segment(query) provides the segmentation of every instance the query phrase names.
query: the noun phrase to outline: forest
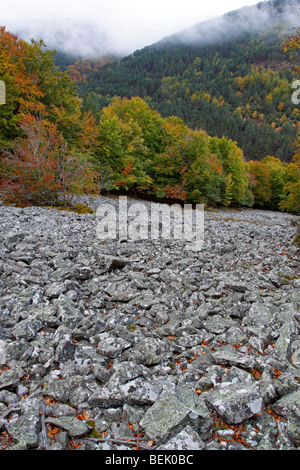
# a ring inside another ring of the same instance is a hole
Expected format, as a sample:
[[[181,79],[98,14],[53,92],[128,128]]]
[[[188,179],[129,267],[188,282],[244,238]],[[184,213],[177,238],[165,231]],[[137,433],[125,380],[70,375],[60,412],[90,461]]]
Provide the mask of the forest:
[[[135,52],[129,56],[113,62],[93,71],[77,82],[80,95],[84,101],[84,107],[96,109],[109,104],[112,97],[117,96],[131,98],[137,96],[141,97],[164,117],[175,115],[182,119],[192,129],[203,129],[210,135],[222,138],[223,136],[237,142],[238,146],[243,150],[246,160],[260,160],[270,155],[290,163],[294,152],[293,146],[299,123],[299,107],[294,105],[291,100],[291,84],[297,77],[298,51],[284,51],[285,38],[293,32],[291,25],[284,22],[281,12],[282,6],[289,2],[283,0],[263,3],[271,6],[273,16],[261,31],[241,30],[239,34],[213,39],[206,43],[195,41],[189,43],[180,39],[180,35],[163,40],[158,43]],[[237,16],[227,28],[236,29],[242,20]]]
[[[207,46],[201,49],[182,45],[136,52],[133,56],[119,60],[110,57],[97,61],[77,60],[64,67],[62,58],[46,48],[42,40],[28,43],[1,27],[0,32],[0,79],[6,86],[6,103],[0,106],[0,197],[7,203],[55,205],[68,205],[72,194],[128,193],[167,200],[227,206],[241,206],[293,212],[300,212],[300,155],[299,110],[291,101],[291,83],[295,78],[300,34],[299,29],[288,39],[282,26],[267,32],[262,35],[246,38],[214,48]]]

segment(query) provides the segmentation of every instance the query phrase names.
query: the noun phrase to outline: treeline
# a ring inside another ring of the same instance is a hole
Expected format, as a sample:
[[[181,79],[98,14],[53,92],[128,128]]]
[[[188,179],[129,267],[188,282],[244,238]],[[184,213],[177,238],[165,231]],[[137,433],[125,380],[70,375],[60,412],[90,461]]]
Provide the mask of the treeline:
[[[163,118],[159,113],[153,110],[140,98],[116,98],[111,105],[103,109],[99,124],[99,146],[95,156],[101,165],[106,168],[109,179],[103,183],[106,189],[133,189],[160,197],[180,199],[185,201],[220,204],[227,206],[233,204],[277,210],[299,210],[300,196],[299,160],[296,153],[293,163],[288,164],[273,156],[269,156],[260,161],[245,162],[243,152],[234,141],[224,138],[211,137],[203,130],[192,130],[178,117]]]
[[[106,65],[99,70],[91,72],[84,81],[78,83],[84,106],[96,109],[100,105],[108,105],[113,96],[129,97],[140,96],[164,117],[175,115],[181,118],[192,129],[203,129],[209,134],[220,138],[224,136],[237,142],[247,160],[261,160],[268,155],[272,155],[286,162],[290,162],[294,152],[293,145],[299,124],[299,108],[292,103],[291,98],[292,93],[291,84],[296,78],[293,74],[297,59],[296,51],[284,52],[283,47],[284,40],[291,30],[284,24],[278,24],[259,34],[242,32],[240,36],[215,44],[195,45],[163,43],[144,48],[125,58]]]
[[[192,130],[179,116],[164,117],[140,97],[127,98],[115,97],[108,106],[103,107],[95,117],[80,99],[68,71],[62,72],[53,63],[53,53],[45,50],[42,43],[27,44],[1,27],[0,32],[0,79],[6,83],[7,104],[0,106],[0,139],[2,150],[0,154],[0,189],[2,198],[9,202],[16,202],[54,205],[67,204],[74,193],[95,193],[114,191],[133,191],[155,197],[209,204],[238,205],[300,212],[300,154],[296,152],[293,162],[287,163],[273,156],[269,156],[261,161],[245,161],[243,152],[234,140],[223,137],[213,137],[203,130]]]

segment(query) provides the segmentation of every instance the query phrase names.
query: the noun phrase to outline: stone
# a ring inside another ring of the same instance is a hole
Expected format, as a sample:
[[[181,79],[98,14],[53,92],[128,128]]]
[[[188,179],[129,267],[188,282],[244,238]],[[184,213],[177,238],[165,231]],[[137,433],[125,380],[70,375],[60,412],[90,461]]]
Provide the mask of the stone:
[[[168,450],[181,450],[185,451],[192,450],[194,451],[203,450],[205,446],[205,444],[203,441],[192,427],[188,425],[184,429],[163,445],[157,447],[155,451]]]
[[[151,408],[150,407],[140,422],[140,425],[148,436],[156,441],[165,441],[173,434],[181,430],[191,421],[195,421],[197,418],[197,413],[193,412],[178,399],[174,393],[166,391],[159,398]]]
[[[271,311],[269,307],[263,303],[259,302],[254,302],[256,303],[253,303],[248,312],[244,320],[247,324],[266,327],[270,325],[274,320],[274,316]]]
[[[41,407],[39,399],[36,398],[31,400],[29,407],[27,398],[27,407],[26,404],[26,400],[22,403],[22,407],[23,411],[20,416],[13,416],[8,422],[5,426],[8,432],[13,438],[16,444],[23,447],[25,449],[29,449],[34,448],[38,446],[39,438],[39,433],[41,429],[40,409]]]
[[[273,403],[271,407],[274,412],[279,415],[283,416],[287,418],[291,415],[300,418],[300,391],[296,391],[296,392],[291,393],[281,398],[275,403]]]
[[[82,281],[83,280],[88,280],[93,278],[94,274],[94,273],[91,267],[77,265],[73,267],[72,272],[73,275],[75,279]]]
[[[275,349],[284,360],[291,361],[292,355],[292,344],[296,339],[298,335],[298,329],[295,321],[289,320],[280,327],[279,333],[279,337],[276,341],[274,347]]]
[[[137,378],[124,384],[111,388],[106,385],[98,390],[94,391],[90,398],[88,399],[88,403],[93,407],[98,406],[103,408],[107,408],[121,406],[125,404],[134,405],[152,405],[157,400],[159,393],[153,385],[141,378]]]
[[[265,408],[263,400],[259,390],[256,384],[249,384],[244,382],[240,382],[236,384],[231,384],[205,393],[205,400],[218,414],[220,418],[230,424],[238,424],[262,412]]]
[[[100,340],[97,347],[97,352],[102,355],[110,358],[114,358],[120,355],[124,351],[122,350],[128,349],[131,345],[131,343],[121,338],[116,338],[112,335],[106,334],[108,333],[104,333],[99,335]]]
[[[255,361],[254,356],[241,353],[236,350],[231,346],[226,346],[214,351],[211,355],[212,361],[216,364],[227,366],[236,366],[242,368],[247,369],[252,371],[255,366]]]
[[[132,438],[143,430],[160,452],[204,450],[243,450],[248,449],[289,450],[299,448],[299,375],[300,327],[299,262],[293,241],[296,229],[291,223],[291,214],[268,211],[218,208],[218,212],[206,210],[205,219],[206,238],[201,252],[192,251],[182,240],[147,239],[129,243],[126,239],[99,241],[96,237],[96,213],[80,214],[43,207],[17,207],[0,204],[0,429],[11,437],[7,449],[24,450],[43,448],[42,427],[44,409],[47,428],[61,426],[55,440],[48,433],[49,450],[68,450],[70,437],[80,450],[129,450],[131,446],[89,440],[100,436]],[[116,198],[76,196],[76,200],[89,205],[95,212],[100,203],[109,202],[118,210]],[[238,424],[241,440],[237,442],[233,427]],[[223,420],[223,427],[215,427],[218,417]],[[143,201],[147,208],[151,208],[150,201]]]
[[[20,322],[13,328],[12,333],[14,337],[18,339],[22,338],[28,341],[32,340],[36,335],[37,333],[42,327],[43,326],[41,321],[37,319],[33,318],[30,318],[23,320]]]
[[[91,431],[91,427],[84,422],[85,421],[80,420],[75,417],[71,416],[63,416],[59,418],[52,417],[48,417],[45,419],[45,423],[66,431],[70,437],[81,437],[87,435]]]
[[[138,344],[136,348],[139,353],[143,356],[143,363],[147,365],[147,366],[151,366],[157,364],[161,361],[162,354],[169,348],[162,340],[155,338],[145,338]]]

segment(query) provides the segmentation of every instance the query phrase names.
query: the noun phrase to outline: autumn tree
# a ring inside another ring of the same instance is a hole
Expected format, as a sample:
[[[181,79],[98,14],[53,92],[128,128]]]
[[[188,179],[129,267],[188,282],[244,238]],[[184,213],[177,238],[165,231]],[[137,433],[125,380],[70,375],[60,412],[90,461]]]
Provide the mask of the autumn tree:
[[[29,43],[6,31],[5,27],[0,27],[0,79],[4,81],[6,85],[7,104],[0,108],[0,140],[9,142],[18,135],[18,126],[25,114],[38,112],[42,112],[47,117],[49,121],[55,123],[58,129],[71,145],[75,143],[77,133],[80,129],[81,119],[81,104],[76,88],[73,83],[68,71],[62,72],[54,63],[55,51],[45,50],[43,41],[33,41]]]
[[[297,149],[292,162],[287,168],[286,173],[287,177],[287,181],[283,189],[283,198],[279,206],[283,210],[290,212],[300,212],[300,132],[296,143]]]
[[[284,198],[280,204],[280,208],[287,211],[294,212],[300,212],[300,131],[298,130],[296,141],[295,140],[296,151],[293,157],[292,164],[288,166],[287,173],[287,182],[284,188]],[[288,40],[285,46],[285,49],[288,50],[300,49],[300,28],[298,28],[295,35]]]
[[[272,194],[271,182],[270,173],[268,166],[264,163],[260,161],[249,161],[246,165],[248,171],[250,183],[250,190],[252,191],[254,198],[254,205],[257,207],[263,208],[267,206],[271,202]]]
[[[15,140],[11,151],[4,152],[4,158],[1,164],[1,170],[2,178],[0,186],[1,193],[5,200],[17,202],[50,205],[65,204],[71,200],[73,193],[78,194],[84,190],[89,191],[93,189],[94,176],[92,166],[87,160],[79,154],[70,152],[66,143],[55,125],[39,115],[35,116],[27,114],[19,125],[24,137],[20,137]]]
[[[34,110],[45,111],[45,106],[40,102],[44,95],[39,86],[39,80],[36,74],[26,68],[25,60],[28,52],[28,47],[27,43],[16,36],[6,31],[5,27],[0,27],[0,79],[6,84],[6,104],[0,107],[0,143],[4,144],[9,142],[17,136],[18,126],[22,118],[23,113],[29,113]]]
[[[261,162],[267,166],[269,173],[269,178],[271,186],[271,200],[268,202],[267,207],[274,210],[279,210],[281,202],[284,196],[284,187],[287,181],[287,171],[290,164],[283,162],[279,159],[272,156],[266,156]]]
[[[223,194],[226,195],[226,204],[232,203],[243,204],[247,203],[247,195],[248,179],[245,166],[244,156],[242,150],[238,147],[236,143],[223,137],[223,138],[217,140],[217,145],[221,161],[222,161],[223,172],[225,176]]]

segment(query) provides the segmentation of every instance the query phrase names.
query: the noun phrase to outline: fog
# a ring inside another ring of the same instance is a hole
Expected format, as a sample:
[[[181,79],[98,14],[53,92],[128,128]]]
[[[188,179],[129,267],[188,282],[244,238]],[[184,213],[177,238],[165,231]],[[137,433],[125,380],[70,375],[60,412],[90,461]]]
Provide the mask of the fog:
[[[11,0],[1,5],[1,15],[0,24],[6,26],[7,30],[28,41],[32,38],[37,40],[43,39],[49,48],[84,57],[99,57],[109,54],[126,55],[144,47],[160,41],[165,37],[171,36],[181,30],[180,40],[187,42],[200,41],[211,41],[219,34],[235,33],[232,29],[232,23],[224,13],[230,12],[246,5],[254,5],[258,1],[242,0],[215,1],[211,3],[199,0],[152,0],[146,3],[139,0],[87,0],[83,1],[69,0],[54,0],[50,1],[32,0]],[[256,13],[250,14],[246,7],[242,20],[253,28],[261,27],[257,21]],[[294,14],[288,19],[296,26],[299,21]],[[261,16],[263,24],[269,21],[268,15],[265,11],[265,17]],[[299,7],[300,0],[291,0]],[[204,23],[213,18],[213,22]]]
[[[192,27],[170,36],[159,42],[159,45],[174,42],[181,42],[187,44],[204,44],[211,43],[215,41],[225,40],[229,38],[233,38],[243,32],[257,33],[264,30],[267,27],[271,27],[279,21],[290,26],[291,32],[293,28],[299,25],[300,21],[300,0],[288,0],[288,4],[286,8],[281,8],[277,11],[271,7],[272,2],[261,2],[253,6],[246,6],[234,11],[205,22],[197,24]]]

